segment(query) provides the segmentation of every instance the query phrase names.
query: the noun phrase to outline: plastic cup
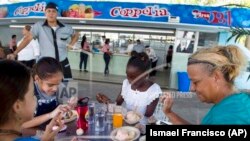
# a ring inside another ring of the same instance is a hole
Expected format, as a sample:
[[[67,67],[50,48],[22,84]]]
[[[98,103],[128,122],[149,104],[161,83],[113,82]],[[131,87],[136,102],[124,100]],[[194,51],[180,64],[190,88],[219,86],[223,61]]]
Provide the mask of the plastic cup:
[[[120,113],[114,113],[113,116],[113,127],[116,128],[122,127],[123,123],[123,115]]]

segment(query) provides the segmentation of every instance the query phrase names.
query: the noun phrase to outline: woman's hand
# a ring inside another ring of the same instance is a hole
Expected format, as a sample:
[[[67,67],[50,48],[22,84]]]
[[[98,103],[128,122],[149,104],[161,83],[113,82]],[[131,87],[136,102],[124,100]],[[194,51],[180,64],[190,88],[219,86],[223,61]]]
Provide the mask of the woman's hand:
[[[45,131],[42,137],[41,136],[41,141],[54,141],[54,139],[55,137],[62,128],[63,126],[63,122],[61,120],[62,116],[61,118],[61,114],[60,112],[58,113],[57,114],[46,127]],[[59,127],[53,130],[54,125],[55,126],[57,126]]]
[[[172,109],[173,101],[172,95],[168,92],[164,92],[166,93],[164,95],[160,97],[160,102],[164,103],[163,104],[163,109],[162,107],[163,112],[167,115],[167,114],[172,112],[171,109]]]
[[[75,137],[74,137],[70,140],[73,141],[77,141],[79,140]]]

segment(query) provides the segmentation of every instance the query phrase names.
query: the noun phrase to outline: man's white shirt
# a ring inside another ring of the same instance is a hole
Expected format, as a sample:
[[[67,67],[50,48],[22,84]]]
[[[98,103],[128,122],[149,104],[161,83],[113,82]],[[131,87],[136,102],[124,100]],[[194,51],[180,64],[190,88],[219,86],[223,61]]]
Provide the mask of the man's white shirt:
[[[39,45],[37,40],[32,39],[29,44],[18,53],[18,60],[21,61],[28,61],[34,59],[36,59],[40,54],[40,50]],[[22,39],[18,42],[17,46],[19,46],[23,39]]]

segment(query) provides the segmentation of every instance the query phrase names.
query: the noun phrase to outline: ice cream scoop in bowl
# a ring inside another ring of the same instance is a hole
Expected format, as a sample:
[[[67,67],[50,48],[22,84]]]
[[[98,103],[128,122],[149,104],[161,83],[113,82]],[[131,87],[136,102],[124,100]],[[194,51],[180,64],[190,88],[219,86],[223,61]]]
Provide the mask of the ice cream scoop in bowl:
[[[135,111],[129,111],[129,113],[128,111],[124,117],[124,120],[127,124],[132,125],[133,125],[139,122],[143,117],[144,116],[139,113]]]
[[[117,128],[112,131],[110,135],[111,135],[111,139],[115,141],[130,141],[138,139],[140,135],[140,131],[137,128],[129,126],[125,126],[123,127]]]

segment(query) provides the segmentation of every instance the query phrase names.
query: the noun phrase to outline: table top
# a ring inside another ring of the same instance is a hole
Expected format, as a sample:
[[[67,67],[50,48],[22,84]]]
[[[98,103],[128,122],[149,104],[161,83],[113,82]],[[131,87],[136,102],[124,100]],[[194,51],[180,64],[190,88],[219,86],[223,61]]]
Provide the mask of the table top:
[[[79,141],[80,140],[84,140],[99,141],[109,141],[111,140],[110,133],[112,132],[113,128],[112,124],[106,124],[105,129],[103,132],[96,132],[95,129],[94,124],[89,124],[88,130],[81,136],[77,136],[76,133],[77,128],[76,125],[76,121],[73,121],[69,123],[65,125],[67,125],[67,129],[65,131],[61,132],[57,135],[57,139],[55,140],[62,141],[70,141],[73,137],[77,137]]]
[[[76,124],[76,120],[73,121],[68,123],[66,123],[67,127],[67,129],[63,131],[58,133],[55,140],[58,141],[72,141],[70,140],[74,137],[77,137],[78,141],[87,141],[85,140],[92,141],[112,141],[111,137],[110,135],[113,130],[114,129],[112,124],[110,124],[106,123],[105,130],[102,132],[96,132],[95,129],[95,124],[89,124],[88,130],[81,136],[77,136],[76,132],[77,128]],[[23,131],[23,135],[26,136],[32,136],[35,138],[39,138],[40,136],[38,132],[36,131],[41,131],[42,129],[38,127],[34,128],[24,129]],[[126,126],[126,125],[127,124],[123,125]]]

